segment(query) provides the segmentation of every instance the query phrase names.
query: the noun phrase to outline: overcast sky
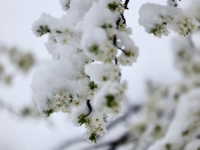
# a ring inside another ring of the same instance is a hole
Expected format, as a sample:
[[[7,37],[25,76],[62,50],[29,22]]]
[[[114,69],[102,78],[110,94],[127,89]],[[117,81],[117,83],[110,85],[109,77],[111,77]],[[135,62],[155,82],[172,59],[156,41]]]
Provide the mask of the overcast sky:
[[[141,5],[147,2],[154,2],[162,4],[165,4],[165,0],[131,0],[129,6],[130,9],[125,14],[128,24],[133,30],[132,38],[140,50],[140,55],[137,62],[131,67],[127,67],[123,69],[123,78],[129,81],[129,89],[127,93],[127,97],[132,100],[142,100],[144,91],[144,81],[150,78],[156,81],[172,82],[178,79],[179,77],[173,66],[173,57],[170,42],[171,37],[165,37],[161,39],[156,38],[152,35],[146,34],[143,27],[140,27],[138,23],[138,12]],[[34,36],[31,30],[32,23],[44,12],[56,17],[60,17],[64,13],[61,9],[58,0],[0,0],[0,43],[10,46],[17,46],[24,50],[30,50],[36,55],[40,64],[50,60],[50,56],[45,49],[44,43],[48,37],[37,38]],[[0,150],[48,150],[52,147],[54,147],[64,140],[73,136],[82,134],[83,130],[75,127],[69,122],[67,122],[67,117],[61,114],[53,115],[52,120],[56,120],[55,127],[51,127],[44,121],[25,120],[25,121],[14,118],[4,111],[0,111]],[[17,108],[31,102],[31,91],[29,86],[31,82],[32,72],[28,77],[24,76],[17,76],[14,83],[14,88],[0,87],[0,96],[15,107]],[[187,6],[187,2],[182,2],[181,6]]]

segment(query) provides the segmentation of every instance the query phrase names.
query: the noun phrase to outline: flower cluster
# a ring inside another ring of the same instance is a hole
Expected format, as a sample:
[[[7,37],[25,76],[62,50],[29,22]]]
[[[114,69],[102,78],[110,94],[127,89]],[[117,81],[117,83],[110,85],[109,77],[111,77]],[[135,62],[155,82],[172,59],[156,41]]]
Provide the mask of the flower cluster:
[[[134,139],[134,149],[137,150],[145,149],[146,150],[175,150],[179,149],[188,150],[196,150],[200,147],[199,142],[199,136],[200,124],[199,119],[200,111],[200,100],[199,98],[200,88],[190,82],[185,82],[181,81],[175,84],[152,84],[152,82],[148,82],[148,91],[147,98],[144,104],[139,112],[132,117],[129,118],[127,123],[129,127],[129,132]],[[133,147],[129,148],[133,150]]]
[[[173,84],[164,84],[154,85],[149,81],[148,88],[148,93],[147,98],[140,112],[137,113],[134,117],[130,117],[128,122],[130,129],[132,137],[134,137],[134,149],[139,150],[143,149],[148,150],[176,150],[180,149],[187,150],[196,150],[200,149],[200,142],[199,138],[200,132],[200,124],[199,120],[200,116],[200,94],[199,96],[200,91],[199,76],[200,76],[199,67],[199,63],[200,57],[199,52],[199,48],[193,41],[193,34],[192,34],[186,38],[182,37],[177,38],[173,38],[173,49],[175,56],[175,63],[177,67],[182,74],[181,80]],[[133,150],[133,147],[129,148]]]
[[[14,78],[16,74],[23,72],[24,73],[28,73],[31,69],[33,66],[35,62],[35,59],[33,54],[28,52],[25,52],[15,47],[9,48],[2,45],[0,45],[0,57],[1,55],[0,62],[0,83],[2,82],[6,84],[11,84],[13,79]]]
[[[42,14],[40,19],[35,22],[32,29],[36,36],[41,36],[48,33],[48,41],[46,44],[47,51],[51,54],[54,61],[39,67],[34,74],[31,86],[34,94],[34,98],[41,113],[49,116],[53,113],[59,111],[70,114],[75,125],[85,125],[86,129],[85,138],[93,142],[96,142],[96,137],[106,132],[106,125],[110,117],[119,115],[122,110],[125,91],[127,87],[126,82],[121,80],[121,71],[120,66],[132,65],[136,60],[138,56],[138,49],[134,44],[130,37],[131,29],[127,27],[125,18],[123,14],[127,6],[123,4],[121,0],[89,0],[85,1],[75,0],[61,0],[60,3],[62,7],[68,13],[59,18],[55,18],[47,14]]]
[[[144,4],[140,9],[139,15],[140,14],[139,22],[145,29],[147,33],[151,33],[155,35],[156,36],[160,37],[163,35],[168,35],[170,31],[170,29],[180,34],[181,35],[185,36],[196,30],[198,28],[199,24],[194,18],[184,12],[179,8],[172,7],[153,4],[147,3],[149,4]]]
[[[193,41],[192,40],[192,36],[189,36],[187,39],[183,38],[175,39],[174,37],[173,42],[173,48],[175,52],[175,64],[177,68],[181,71],[183,75],[194,83],[196,84],[200,84],[200,77],[199,79],[200,73],[200,49],[194,45]]]
[[[131,30],[126,24],[126,20],[124,16],[124,12],[127,7],[129,0],[126,0],[123,5],[122,0],[87,0],[83,1],[77,0],[59,0],[64,11],[68,12],[60,18],[56,18],[46,14],[42,14],[40,18],[33,25],[33,33],[37,36],[42,36],[48,33],[48,41],[46,44],[47,51],[52,55],[53,61],[38,68],[35,73],[31,85],[39,111],[47,116],[59,111],[70,114],[75,125],[85,125],[86,129],[85,138],[96,143],[96,136],[103,135],[106,131],[106,125],[110,118],[116,117],[122,112],[124,95],[127,88],[126,82],[121,80],[121,71],[120,66],[130,66],[137,60],[138,54],[138,49],[130,38]],[[140,10],[140,16],[139,23],[144,26],[147,32],[152,33],[157,36],[167,35],[170,28],[182,35],[187,35],[198,27],[198,22],[180,9],[176,8],[170,6],[175,6],[177,1],[168,1],[168,6],[164,6],[151,4],[144,4]]]
[[[195,142],[200,143],[198,139],[195,137],[199,136],[198,134],[200,122],[199,123],[200,112],[199,94],[200,92],[198,88],[198,90],[194,90],[190,92],[186,95],[181,98],[176,110],[173,120],[168,128],[168,130],[164,137],[160,140],[159,140],[153,145],[148,149],[151,150],[158,150],[156,149],[163,150],[171,150],[180,149],[184,147],[185,147],[186,150],[191,149],[199,149],[200,144],[190,145]]]

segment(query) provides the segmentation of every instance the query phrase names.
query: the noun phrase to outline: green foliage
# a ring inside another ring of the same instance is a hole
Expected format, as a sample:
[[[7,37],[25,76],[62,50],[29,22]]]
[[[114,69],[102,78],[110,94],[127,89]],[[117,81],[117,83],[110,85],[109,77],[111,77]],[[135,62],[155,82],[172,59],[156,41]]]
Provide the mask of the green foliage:
[[[185,136],[189,134],[189,130],[186,130],[182,132],[182,136]]]
[[[109,94],[110,95],[106,95],[105,99],[106,97],[106,105],[111,108],[117,106],[118,105],[115,100],[115,97],[113,95]]]
[[[71,98],[69,102],[70,104],[73,100],[73,96],[71,94],[70,97]]]
[[[84,114],[80,114],[82,115],[78,116],[78,122],[80,125],[80,126],[88,121],[86,120]]]
[[[171,150],[171,143],[170,145],[169,143],[165,145],[166,149],[167,150]]]
[[[162,129],[160,125],[156,125],[158,126],[155,126],[154,131],[156,132],[160,132]]]
[[[89,49],[89,51],[93,53],[98,54],[98,50],[99,51],[98,45],[92,45]]]
[[[108,6],[108,7],[111,11],[115,11],[118,6],[118,4],[114,2],[113,3],[109,3]]]
[[[68,10],[70,7],[70,1],[67,1],[69,2],[65,5]]]
[[[177,100],[179,99],[180,95],[179,93],[175,93],[174,95],[174,99]]]
[[[112,24],[103,24],[101,27],[105,29],[108,28],[112,28],[113,27]]]
[[[53,109],[48,109],[50,110],[44,110],[43,113],[47,115],[45,116],[48,117],[54,112]]]
[[[125,52],[125,55],[128,57],[132,57],[130,56],[134,57],[135,56],[134,52],[130,51],[126,51],[128,52]]]
[[[90,141],[96,143],[96,133],[92,133],[89,138]]]
[[[62,33],[62,31],[57,30],[56,33]]]
[[[103,76],[103,81],[106,81],[107,79],[107,77]]]
[[[156,35],[157,29],[152,29],[151,28],[150,33],[154,34],[155,37]]]
[[[38,27],[40,28],[36,31],[41,34],[39,35],[42,36],[43,35],[51,32],[48,26],[46,25],[42,26],[42,25]]]
[[[97,85],[93,82],[95,81],[91,81],[89,84],[90,89],[93,90],[97,88]]]

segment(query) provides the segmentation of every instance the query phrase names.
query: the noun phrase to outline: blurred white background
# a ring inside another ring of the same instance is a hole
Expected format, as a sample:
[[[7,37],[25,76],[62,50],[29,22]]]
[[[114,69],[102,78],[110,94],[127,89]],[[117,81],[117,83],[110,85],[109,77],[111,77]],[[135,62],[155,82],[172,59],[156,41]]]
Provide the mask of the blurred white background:
[[[142,101],[145,93],[145,81],[148,79],[152,79],[156,81],[172,82],[178,79],[179,75],[176,71],[173,65],[173,53],[171,49],[171,36],[160,39],[146,33],[143,28],[138,25],[138,13],[141,5],[147,2],[165,4],[166,0],[143,0],[137,1],[131,0],[129,4],[129,9],[125,14],[128,24],[133,30],[132,38],[140,50],[140,55],[138,61],[131,67],[127,67],[123,69],[123,78],[127,80],[129,84],[129,89],[127,93],[128,98],[133,101]],[[68,119],[67,115],[59,113],[53,115],[49,118],[37,119],[20,119],[12,115],[5,110],[0,110],[0,150],[50,150],[56,147],[65,140],[78,136],[82,136],[83,132],[81,128],[74,127]],[[52,16],[59,17],[64,13],[61,8],[58,0],[0,0],[0,43],[9,46],[16,46],[24,50],[29,50],[36,55],[37,61],[36,67],[46,62],[51,61],[51,57],[47,52],[43,43],[47,40],[47,35],[40,38],[36,38],[31,31],[32,23],[37,19],[38,19],[43,12],[51,14]],[[16,76],[11,87],[7,86],[0,86],[0,97],[16,109],[20,108],[26,104],[32,103],[32,93],[30,87],[31,80],[34,67],[28,75]],[[187,7],[189,1],[180,3],[180,7],[185,8]],[[53,122],[51,126],[46,120]]]

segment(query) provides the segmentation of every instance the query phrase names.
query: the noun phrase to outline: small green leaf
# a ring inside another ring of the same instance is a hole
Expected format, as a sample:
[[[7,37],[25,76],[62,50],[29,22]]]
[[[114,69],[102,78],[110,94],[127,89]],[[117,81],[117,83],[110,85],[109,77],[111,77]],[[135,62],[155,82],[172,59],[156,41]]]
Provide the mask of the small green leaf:
[[[118,6],[118,4],[114,2],[113,3],[109,3],[108,6],[108,7],[111,11],[115,11]]]
[[[89,84],[90,89],[93,90],[97,88],[97,85],[93,82],[95,81],[91,81]]]
[[[89,140],[93,142],[93,140],[95,144],[96,142],[96,133],[92,133],[89,138]]]
[[[156,125],[154,129],[155,131],[156,132],[160,132],[162,128],[160,127],[162,126],[158,125],[157,126]]]
[[[174,99],[177,100],[179,99],[180,95],[179,93],[175,93],[174,95]]]
[[[80,126],[87,122],[87,120],[85,118],[84,114],[80,114],[82,115],[78,116],[78,122],[80,125]]]
[[[112,107],[114,107],[118,105],[115,100],[115,97],[112,95],[110,94],[105,96],[106,100],[106,105],[111,108]]]
[[[62,31],[57,30],[56,33],[62,33]]]
[[[93,53],[98,54],[98,50],[99,51],[98,45],[92,45],[89,49],[89,51]]]
[[[169,143],[165,145],[166,149],[167,150],[171,150],[171,143],[170,145]]]
[[[71,98],[69,102],[70,104],[73,100],[73,95],[72,97],[71,93],[69,97]]]
[[[44,110],[43,113],[47,115],[45,116],[48,117],[54,112],[53,109],[48,109],[50,110]]]
[[[41,26],[43,25],[40,25],[38,30],[36,31],[41,34],[39,35],[42,36],[43,35],[51,32],[48,26],[47,25]]]
[[[189,134],[189,130],[186,130],[182,132],[182,136],[185,136]]]
[[[128,57],[134,56],[133,57],[135,56],[134,52],[128,51],[129,52],[125,52],[125,55]]]

